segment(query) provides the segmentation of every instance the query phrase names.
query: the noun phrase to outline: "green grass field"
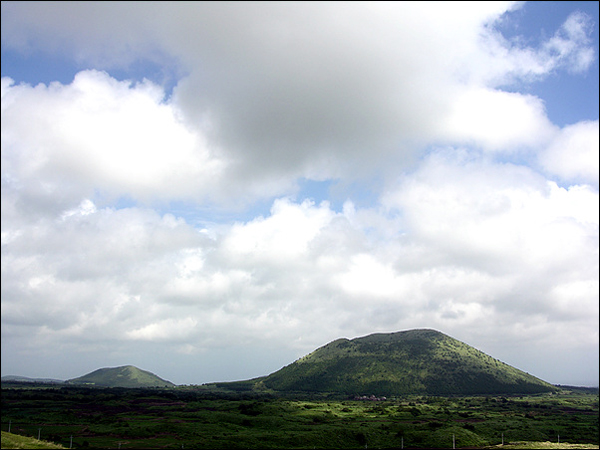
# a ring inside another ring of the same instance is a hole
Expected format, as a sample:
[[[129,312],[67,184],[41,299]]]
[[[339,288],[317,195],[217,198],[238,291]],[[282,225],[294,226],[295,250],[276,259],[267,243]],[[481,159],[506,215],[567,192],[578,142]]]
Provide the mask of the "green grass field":
[[[49,440],[69,448],[71,435],[73,448],[310,448],[452,448],[453,440],[457,448],[495,448],[504,441],[504,448],[598,448],[598,395],[565,391],[560,394],[544,394],[525,396],[434,397],[414,396],[376,401],[361,401],[341,398],[281,397],[218,393],[201,386],[161,390],[151,389],[107,389],[72,387],[33,389],[2,389],[2,429],[6,431],[10,420],[12,433]]]

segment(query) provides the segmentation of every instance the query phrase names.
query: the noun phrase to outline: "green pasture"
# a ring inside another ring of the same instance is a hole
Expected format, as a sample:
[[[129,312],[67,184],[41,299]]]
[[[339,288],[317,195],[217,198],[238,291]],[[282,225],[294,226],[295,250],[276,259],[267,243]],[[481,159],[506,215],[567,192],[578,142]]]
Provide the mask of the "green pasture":
[[[213,393],[201,386],[161,390],[131,389],[103,389],[64,387],[48,389],[2,389],[2,430],[7,431],[9,424],[13,433],[42,439],[73,448],[376,448],[450,448],[494,448],[504,442],[503,448],[574,448],[598,448],[598,395],[569,392],[523,396],[438,397],[410,396],[379,401],[362,401],[340,398],[283,397]],[[562,447],[552,447],[560,440]],[[566,447],[575,444],[588,447]]]

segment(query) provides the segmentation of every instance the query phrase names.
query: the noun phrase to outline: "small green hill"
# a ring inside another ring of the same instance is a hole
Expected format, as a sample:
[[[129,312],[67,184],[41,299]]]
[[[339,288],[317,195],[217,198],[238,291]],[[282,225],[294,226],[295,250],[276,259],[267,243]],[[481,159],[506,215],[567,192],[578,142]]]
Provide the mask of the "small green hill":
[[[168,387],[175,386],[172,382],[165,380],[150,372],[143,370],[131,365],[111,368],[103,368],[99,369],[80,377],[65,381],[70,384],[81,384],[92,385],[102,387],[117,387],[134,388],[157,387]]]
[[[375,334],[351,340],[338,339],[301,358],[295,362],[257,381],[262,386],[276,391],[325,392],[352,395],[370,395],[387,396],[413,394],[440,395],[508,394],[517,393],[529,394],[557,390],[554,386],[498,360],[464,343],[435,330],[417,329],[387,334]]]

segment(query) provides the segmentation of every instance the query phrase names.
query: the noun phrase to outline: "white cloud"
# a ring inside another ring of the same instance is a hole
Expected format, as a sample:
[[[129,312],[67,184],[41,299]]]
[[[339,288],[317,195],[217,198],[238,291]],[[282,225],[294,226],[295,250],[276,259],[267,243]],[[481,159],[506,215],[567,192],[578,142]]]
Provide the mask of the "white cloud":
[[[598,203],[597,194],[584,187],[568,190],[552,186],[516,166],[479,166],[480,171],[470,171],[448,161],[432,161],[405,183],[402,190],[388,196],[386,205],[402,210],[404,233],[385,240],[389,215],[347,206],[344,213],[334,213],[327,204],[295,203],[285,198],[274,202],[270,216],[220,227],[211,239],[192,229],[182,220],[141,210],[94,209],[86,201],[79,210],[87,213],[63,215],[61,219],[21,230],[21,234],[2,248],[3,332],[14,333],[26,323],[29,327],[23,341],[41,337],[61,348],[75,335],[82,345],[92,347],[109,340],[118,352],[122,345],[115,342],[149,342],[172,345],[173,351],[189,354],[238,345],[272,346],[276,341],[288,349],[290,360],[336,337],[425,326],[437,328],[467,341],[499,327],[530,327],[532,315],[542,317],[550,328],[565,320],[584,331],[594,319],[589,313],[597,307],[597,250],[597,219],[586,208]],[[368,212],[369,221],[358,220]]]
[[[307,250],[309,243],[323,227],[331,221],[334,215],[327,204],[323,204],[318,207],[308,200],[303,201],[300,205],[292,204],[288,199],[275,200],[271,212],[271,216],[267,218],[258,218],[249,223],[234,225],[224,244],[226,249],[234,257],[242,259],[251,264],[259,262],[264,258],[285,263],[303,255]]]
[[[590,237],[597,235],[598,217],[598,192],[584,186],[562,189],[528,169],[508,164],[500,165],[457,159],[444,151],[432,155],[427,162],[418,172],[402,181],[398,189],[389,193],[383,201],[389,207],[398,208],[404,213],[406,229],[421,241],[435,246],[439,252],[438,259],[471,261],[471,264],[486,264],[489,270],[512,270],[519,265],[541,269],[548,265],[569,267],[585,255],[590,256]]]
[[[442,329],[461,334],[465,332],[458,324],[468,325],[469,333],[483,333],[482,325],[503,334],[542,327],[546,332],[565,321],[579,330],[570,345],[578,347],[595,339],[593,330],[596,325],[598,252],[598,192],[585,186],[576,186],[566,189],[543,179],[530,170],[510,165],[495,165],[479,162],[461,162],[437,153],[420,170],[403,181],[399,189],[388,194],[384,203],[402,213],[406,235],[411,236],[411,244],[422,249],[417,253],[429,268],[436,267],[435,274],[422,290],[412,288],[410,293],[423,292],[422,297],[436,303],[440,316],[430,315],[437,308],[427,308],[422,311],[429,319],[426,323],[437,323]],[[455,267],[462,268],[452,284],[444,283]],[[420,261],[411,258],[405,266],[420,266]],[[527,334],[521,342],[531,342],[537,339]]]
[[[572,182],[581,181],[598,186],[599,178],[599,156],[600,152],[599,139],[599,124],[598,120],[581,122],[565,127],[548,145],[544,151],[540,152],[539,159],[544,169],[553,174],[558,175],[560,179]]]
[[[539,47],[524,46],[522,36],[507,39],[492,27],[488,28],[485,33],[481,33],[477,46],[473,46],[470,56],[473,62],[468,71],[462,70],[461,75],[473,85],[494,87],[518,84],[523,81],[527,82],[538,81],[561,69],[565,69],[573,73],[580,73],[588,69],[597,57],[591,44],[591,36],[594,24],[590,16],[577,11],[570,15],[552,37],[546,39],[541,35]],[[499,20],[511,20],[505,16]]]
[[[166,339],[170,340],[177,339],[179,340],[188,338],[191,332],[198,324],[197,320],[190,318],[176,320],[166,319],[149,324],[137,329],[129,331],[126,334],[129,338],[134,339],[148,340],[154,342],[160,341]]]
[[[77,170],[81,179],[96,175],[96,182],[141,195],[183,196],[190,191],[205,193],[215,191],[236,197],[286,193],[295,178],[357,177],[369,173],[390,157],[401,163],[411,161],[416,152],[408,144],[440,136],[472,140],[494,149],[533,145],[547,139],[548,125],[538,99],[490,90],[505,80],[547,75],[561,66],[586,68],[592,59],[588,36],[591,21],[582,14],[573,14],[554,36],[535,50],[504,39],[492,25],[519,5],[509,2],[492,2],[436,4],[436,9],[419,2],[352,4],[243,4],[197,3],[136,5],[60,4],[3,6],[11,20],[2,22],[3,45],[16,48],[24,45],[73,51],[91,61],[122,65],[145,58],[160,61],[161,55],[175,60],[189,75],[176,86],[172,101],[163,104],[161,90],[147,82],[133,87],[92,72],[83,72],[70,86],[49,88],[42,100],[36,95],[36,106],[50,106],[34,125],[47,130],[50,116],[67,141],[57,167],[48,164],[47,169]],[[84,143],[84,150],[68,148]],[[219,184],[222,174],[230,182]]]
[[[585,352],[597,345],[598,249],[598,121],[582,122],[560,129],[549,121],[542,98],[502,90],[564,70],[584,71],[594,58],[589,41],[590,19],[575,13],[555,34],[534,48],[503,37],[493,26],[519,5],[505,2],[427,3],[177,3],[2,3],[2,48],[55,50],[108,70],[142,60],[177,62],[176,72],[187,72],[167,99],[163,87],[149,81],[120,81],[100,70],[81,70],[71,83],[30,86],[2,77],[2,334],[17,346],[8,351],[42,357],[38,342],[51,344],[54,357],[67,347],[112,360],[136,356],[139,349],[193,357],[177,361],[191,366],[186,382],[207,382],[207,365],[198,354],[223,362],[222,353],[237,358],[227,366],[242,376],[252,347],[279,354],[281,365],[337,337],[432,326],[468,342],[483,342],[496,352],[504,351],[497,336],[547,355],[550,347]],[[385,192],[370,205],[348,199],[339,212],[333,203],[291,199],[300,177],[346,184],[380,173]],[[222,221],[212,208],[244,207],[266,197],[272,208],[263,216],[246,208],[246,220]],[[173,201],[195,211],[163,213]],[[524,165],[535,157],[544,174]],[[570,340],[550,337],[557,329]]]
[[[374,257],[367,254],[359,254],[352,257],[350,269],[338,277],[338,283],[348,296],[365,297],[379,297],[384,296],[390,298],[395,296],[400,297],[405,296],[410,293],[407,284],[400,279],[392,268],[383,264]]]
[[[548,60],[555,62],[550,65],[563,65],[573,72],[582,72],[588,69],[597,56],[589,45],[591,41],[590,36],[592,32],[593,23],[590,17],[578,11],[570,15],[564,23],[551,39],[546,42],[543,49],[547,55]]]
[[[150,198],[163,199],[198,196],[203,199],[207,194],[207,187],[218,178],[222,165],[217,158],[212,158],[201,136],[186,129],[173,106],[163,102],[161,89],[149,82],[133,85],[128,82],[119,82],[102,72],[86,71],[78,73],[71,85],[53,84],[49,86],[5,85],[2,100],[2,116],[3,174],[11,174],[13,186],[36,186],[41,191],[73,191],[72,195],[88,195],[96,190],[115,197],[126,195],[143,200]]]
[[[483,88],[469,88],[457,92],[451,111],[442,123],[441,130],[441,142],[452,142],[479,146],[486,150],[497,152],[512,152],[525,149],[537,149],[549,141],[556,134],[556,129],[547,118],[543,102],[537,97]]]

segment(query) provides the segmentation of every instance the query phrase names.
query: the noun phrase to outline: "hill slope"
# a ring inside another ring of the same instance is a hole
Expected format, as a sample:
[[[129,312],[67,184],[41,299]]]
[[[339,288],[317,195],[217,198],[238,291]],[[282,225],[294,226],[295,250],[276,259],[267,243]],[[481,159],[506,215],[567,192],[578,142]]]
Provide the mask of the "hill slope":
[[[26,436],[17,435],[3,431],[1,433],[1,448],[4,449],[64,449],[64,446]]]
[[[8,375],[0,377],[2,382],[19,382],[42,383],[53,383],[58,384],[64,382],[63,380],[50,378],[33,378],[21,376],[13,375]]]
[[[103,368],[99,369],[80,377],[65,381],[71,384],[90,384],[102,387],[123,387],[130,388],[153,387],[163,387],[176,386],[171,382],[163,379],[150,372],[138,368],[130,365],[112,368]]]
[[[464,343],[435,330],[419,329],[386,334],[375,334],[351,340],[339,338],[259,381],[264,387],[278,391],[327,392],[354,395],[362,394],[393,395],[415,394],[446,395],[458,394],[462,395],[479,394],[535,393],[556,390],[554,386],[498,360]]]

